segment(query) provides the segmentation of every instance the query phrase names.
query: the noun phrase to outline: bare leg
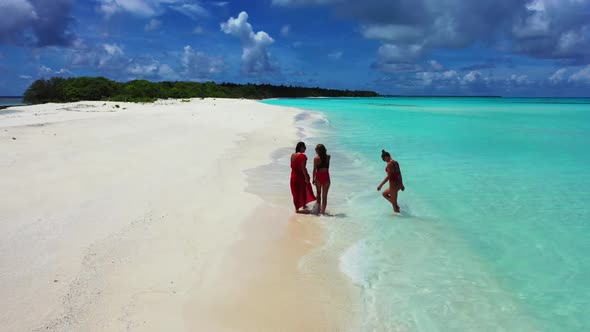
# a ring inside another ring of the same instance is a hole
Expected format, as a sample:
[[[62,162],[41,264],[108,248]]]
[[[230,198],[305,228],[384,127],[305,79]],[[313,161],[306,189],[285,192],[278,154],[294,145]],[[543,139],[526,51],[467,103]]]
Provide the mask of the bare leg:
[[[321,205],[320,214],[324,214],[326,209],[327,203],[327,197],[330,186],[330,181],[329,181],[323,185],[322,186],[322,200]]]
[[[390,200],[394,208],[394,212],[400,213],[400,208],[397,201],[399,189],[397,188],[393,188],[390,192]]]
[[[392,192],[391,188],[387,188],[389,189],[384,190],[382,194],[382,195],[387,201],[391,203],[393,208],[394,212],[399,212],[397,211],[396,210],[396,200],[394,203],[394,200],[392,198]],[[395,191],[395,196],[397,200],[397,191]]]
[[[316,192],[317,200],[316,200],[318,208],[318,213],[322,214],[321,213],[322,199],[322,185],[317,182],[316,183]]]

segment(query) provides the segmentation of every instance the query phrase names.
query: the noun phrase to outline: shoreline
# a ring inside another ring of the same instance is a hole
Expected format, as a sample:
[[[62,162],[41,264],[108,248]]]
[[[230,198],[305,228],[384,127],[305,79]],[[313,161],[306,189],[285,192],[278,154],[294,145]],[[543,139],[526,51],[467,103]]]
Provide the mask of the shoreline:
[[[444,330],[474,330],[497,326],[507,329],[534,330],[544,325],[534,316],[542,312],[531,310],[519,289],[509,285],[486,255],[487,246],[479,247],[473,245],[477,236],[489,246],[499,237],[511,235],[506,229],[485,229],[497,221],[489,217],[484,224],[475,222],[467,215],[445,213],[446,202],[442,204],[436,188],[450,188],[457,179],[431,179],[432,165],[425,161],[438,151],[430,146],[434,137],[443,142],[447,130],[430,137],[430,132],[437,133],[428,126],[435,118],[426,113],[423,121],[410,122],[399,112],[376,112],[368,100],[362,110],[353,102],[349,107],[344,103],[324,104],[284,101],[276,104],[318,109],[330,119],[324,124],[316,121],[319,133],[309,141],[325,143],[335,162],[331,171],[334,180],[329,204],[345,214],[347,219],[326,224],[331,238],[324,252],[339,251],[338,245],[347,242],[352,243],[341,258],[341,269],[361,291],[360,304],[365,310],[358,316],[365,319],[357,325],[365,330],[385,330],[392,329],[419,330],[424,328]],[[392,142],[396,142],[402,168],[407,170],[410,191],[401,195],[402,214],[393,217],[390,206],[386,206],[373,184],[380,180],[383,169],[378,156],[382,146],[386,148]],[[470,199],[471,190],[478,185],[477,180],[468,187],[463,185],[460,191],[468,194],[447,205],[457,211],[470,211],[457,209]],[[380,121],[394,124],[397,119],[400,124],[394,136],[389,133],[386,126],[377,126],[375,122]],[[456,169],[455,160],[440,158],[442,169]],[[511,247],[499,248],[503,259],[515,254]],[[478,173],[475,167],[465,167],[466,174],[471,177]],[[457,149],[455,153],[464,158],[471,150]],[[528,274],[528,279],[538,282],[552,279],[535,279],[535,275]],[[424,137],[420,137],[422,126],[429,129]],[[452,121],[444,129],[457,129]],[[508,267],[526,277],[525,271]],[[483,127],[487,117],[482,117],[482,122],[474,122]],[[422,146],[426,147],[427,153],[420,154]],[[458,108],[468,113],[470,108]],[[531,231],[537,223],[531,222]],[[526,247],[520,247],[519,251],[526,251]],[[508,203],[507,210],[514,210]],[[444,110],[444,105],[435,110]],[[472,213],[482,212],[476,209]]]
[[[229,301],[218,301],[213,303],[193,297],[187,316],[198,314],[209,319],[208,329],[218,331],[351,331],[356,325],[359,313],[359,290],[339,267],[342,251],[331,251],[329,256],[322,255],[320,263],[313,256],[327,245],[326,219],[313,215],[292,214],[289,191],[288,164],[292,146],[276,148],[271,155],[271,161],[247,170],[247,182],[246,191],[262,199],[264,203],[245,219],[241,227],[241,238],[230,247],[223,259],[223,268],[210,278],[212,292]],[[303,121],[318,120],[312,116],[319,113],[291,107],[283,107],[295,111],[292,126],[297,132],[297,140],[306,140],[312,129]],[[205,326],[191,325],[192,329]],[[205,294],[205,299],[211,298]]]
[[[236,305],[254,309],[249,303],[287,303],[308,308],[309,328],[320,326],[346,327],[346,303],[352,304],[347,281],[337,270],[329,284],[319,276],[304,276],[297,268],[301,257],[322,243],[322,231],[315,218],[301,218],[247,190],[251,175],[248,171],[270,161],[277,148],[291,146],[297,139],[297,129],[293,122],[300,110],[264,104],[257,101],[216,98],[186,102],[165,100],[150,104],[87,102],[12,107],[24,111],[7,114],[0,118],[0,146],[7,157],[0,167],[5,176],[0,183],[11,195],[0,207],[2,237],[3,267],[0,271],[2,293],[7,295],[0,306],[0,323],[9,330],[54,330],[75,329],[90,330],[185,330],[214,325],[222,331],[220,322],[232,322],[234,328],[262,331],[292,328],[254,310],[245,316],[229,308]],[[302,317],[299,312],[278,306],[268,306],[286,321],[297,323]],[[238,285],[230,271],[267,271],[242,278]],[[281,297],[260,287],[273,282],[287,292]],[[316,289],[306,302],[296,302],[301,292],[310,287]],[[223,286],[235,302],[229,303],[216,292]],[[335,304],[340,308],[327,318],[324,314]],[[323,300],[313,302],[313,296],[325,290]],[[298,283],[284,282],[286,272]],[[208,308],[210,315],[196,315],[203,308]],[[331,286],[334,280],[339,280],[336,293]],[[287,205],[290,200],[287,187],[284,193]]]
[[[232,246],[225,258],[225,269],[215,280],[224,280],[223,275],[232,275],[232,280],[225,285],[218,285],[214,292],[222,292],[224,298],[232,298],[228,302],[216,304],[217,311],[224,314],[216,316],[218,324],[209,326],[211,330],[273,331],[353,331],[358,318],[360,297],[359,290],[340,268],[340,256],[345,250],[330,250],[327,255],[324,251],[329,242],[326,226],[330,219],[313,215],[293,214],[288,191],[289,181],[287,173],[292,146],[279,148],[273,151],[270,163],[260,165],[247,171],[248,184],[246,191],[260,197],[265,203],[246,219],[242,227],[243,237]],[[315,121],[320,113],[289,107],[297,112],[293,118],[293,128],[297,129],[298,140],[307,140],[314,131],[308,121]],[[193,303],[196,312],[205,312],[209,304],[197,301]],[[231,285],[237,280],[241,286]]]

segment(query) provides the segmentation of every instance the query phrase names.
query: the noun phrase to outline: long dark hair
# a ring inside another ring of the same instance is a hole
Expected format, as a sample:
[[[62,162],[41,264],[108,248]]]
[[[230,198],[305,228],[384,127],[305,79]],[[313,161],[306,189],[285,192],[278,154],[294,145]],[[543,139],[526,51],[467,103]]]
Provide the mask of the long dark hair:
[[[391,157],[390,153],[384,150],[382,150],[381,157],[381,158],[390,157]]]
[[[326,164],[328,161],[327,150],[323,144],[318,144],[316,147],[316,151],[318,154],[322,163],[322,164]]]
[[[296,146],[295,151],[296,153],[301,152],[302,148],[305,148],[305,143],[303,142],[298,142]]]

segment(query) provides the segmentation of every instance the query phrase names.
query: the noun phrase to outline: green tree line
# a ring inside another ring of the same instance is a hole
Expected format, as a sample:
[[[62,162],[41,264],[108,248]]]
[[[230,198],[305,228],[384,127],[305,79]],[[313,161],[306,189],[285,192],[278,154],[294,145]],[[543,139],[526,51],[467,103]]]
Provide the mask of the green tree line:
[[[34,81],[24,94],[24,102],[34,104],[52,102],[74,102],[84,100],[102,100],[140,102],[152,102],[158,99],[177,98],[203,98],[207,97],[228,98],[264,99],[271,98],[324,97],[376,97],[377,93],[370,91],[360,91],[342,90],[263,84],[243,84],[204,82],[152,82],[145,80],[135,80],[124,83],[112,81],[103,77],[87,77],[65,78],[56,77],[46,80],[41,79]]]

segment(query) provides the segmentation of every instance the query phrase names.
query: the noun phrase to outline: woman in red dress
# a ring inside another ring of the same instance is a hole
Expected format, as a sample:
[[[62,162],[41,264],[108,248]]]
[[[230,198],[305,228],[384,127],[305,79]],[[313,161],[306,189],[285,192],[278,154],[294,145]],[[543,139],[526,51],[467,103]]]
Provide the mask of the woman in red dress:
[[[382,150],[381,156],[383,161],[387,163],[386,170],[387,175],[386,177],[377,188],[379,192],[383,186],[387,182],[389,182],[389,188],[382,192],[382,196],[388,201],[392,204],[394,212],[400,213],[400,208],[397,201],[398,193],[399,190],[405,191],[400,167],[398,162],[391,158],[391,154],[384,150]]]
[[[306,204],[316,200],[310,182],[310,177],[307,171],[306,166],[307,158],[305,154],[306,148],[305,144],[303,142],[299,142],[296,147],[295,153],[291,155],[291,174],[290,185],[296,213],[309,213],[308,209],[300,211]]]

